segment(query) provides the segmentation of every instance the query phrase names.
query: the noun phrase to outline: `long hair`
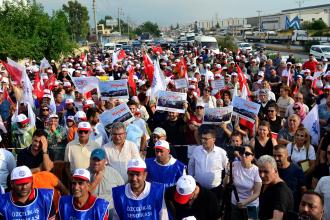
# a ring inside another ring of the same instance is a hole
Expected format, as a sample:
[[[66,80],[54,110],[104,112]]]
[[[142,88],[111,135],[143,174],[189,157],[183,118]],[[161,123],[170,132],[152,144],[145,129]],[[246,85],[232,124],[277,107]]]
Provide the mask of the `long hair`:
[[[258,130],[260,126],[264,126],[267,127],[269,132],[267,136],[270,137],[272,136],[271,132],[272,132],[270,127],[270,123],[267,121],[262,121],[259,123]]]
[[[303,127],[299,127],[296,132],[295,135],[299,132],[302,132],[300,131],[304,132],[305,138],[304,144],[303,145],[306,149],[308,152],[310,145],[310,135],[307,129]],[[296,137],[294,137],[294,142],[292,143],[296,144]]]

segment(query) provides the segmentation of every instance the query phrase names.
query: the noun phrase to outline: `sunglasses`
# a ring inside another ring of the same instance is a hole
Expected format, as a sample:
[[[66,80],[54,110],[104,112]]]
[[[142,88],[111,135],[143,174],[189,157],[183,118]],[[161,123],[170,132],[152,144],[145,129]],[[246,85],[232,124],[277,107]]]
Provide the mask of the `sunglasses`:
[[[199,106],[197,107],[195,108],[197,109],[204,109],[204,107]]]
[[[246,157],[255,155],[253,153],[245,151],[246,152],[239,153],[243,156],[244,155]]]
[[[78,133],[80,134],[84,134],[82,133],[86,134],[90,131],[84,130],[79,130]]]
[[[298,108],[293,108],[294,111],[299,110],[300,110],[300,107],[296,107]]]
[[[49,111],[49,109],[42,109],[42,111]]]

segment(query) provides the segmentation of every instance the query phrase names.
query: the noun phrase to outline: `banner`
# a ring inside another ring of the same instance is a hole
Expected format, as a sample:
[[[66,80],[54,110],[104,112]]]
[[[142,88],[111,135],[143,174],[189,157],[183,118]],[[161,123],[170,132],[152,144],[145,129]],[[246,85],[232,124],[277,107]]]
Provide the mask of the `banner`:
[[[232,103],[233,109],[233,115],[236,115],[242,118],[254,123],[259,112],[260,106],[260,104],[249,101],[244,99],[237,96],[234,96]]]
[[[160,90],[166,90],[166,83],[164,75],[160,68],[158,59],[154,63],[154,71],[153,78],[151,86],[151,90],[150,99],[156,98]]]
[[[188,83],[186,79],[187,78],[180,78],[182,79],[178,79],[174,80],[175,87],[176,89],[180,89],[187,88],[188,87]]]
[[[219,124],[222,122],[230,122],[233,110],[233,107],[231,106],[227,106],[229,107],[213,108],[206,108],[205,111],[204,117],[203,124]]]
[[[187,98],[187,93],[182,93],[167,91],[160,91],[159,90],[157,103],[156,110],[160,110],[172,112],[184,113],[185,111],[183,107],[183,105]]]
[[[48,67],[52,67],[51,66],[46,58],[44,57],[40,62],[40,68],[39,68],[41,73],[42,73],[46,72],[43,70],[50,68]]]
[[[320,134],[319,116],[318,113],[318,105],[315,105],[312,109],[306,116],[303,120],[302,123],[306,129],[310,132],[311,140],[311,142],[312,144],[317,146],[319,144]]]
[[[100,81],[99,83],[99,87],[101,94],[101,96],[102,98],[107,100],[114,97],[121,99],[128,99],[129,97],[128,87],[127,83],[127,79],[121,79],[123,80],[105,81]]]
[[[211,82],[212,92],[213,95],[217,93],[220,89],[221,90],[225,88],[225,83],[223,79],[218,79],[220,80],[215,80]]]
[[[112,109],[104,112],[99,117],[102,124],[107,128],[113,124],[115,122],[122,122],[126,124],[127,125],[128,124],[135,119],[129,108],[126,103],[122,103],[124,104],[119,105]]]
[[[92,90],[96,88],[97,90],[99,83],[99,79],[96,77],[92,76],[90,77],[73,77],[71,78],[74,85],[76,89],[79,93],[83,94]]]

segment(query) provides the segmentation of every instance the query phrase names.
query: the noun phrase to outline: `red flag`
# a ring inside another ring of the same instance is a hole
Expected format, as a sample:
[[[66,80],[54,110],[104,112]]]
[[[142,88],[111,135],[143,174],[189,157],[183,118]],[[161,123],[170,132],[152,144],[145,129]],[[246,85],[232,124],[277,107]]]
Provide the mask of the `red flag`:
[[[293,93],[294,95],[298,93],[298,86],[295,86],[294,91],[293,89]]]
[[[5,86],[3,90],[4,98],[7,99],[10,103],[12,106],[14,103],[10,97],[8,91],[6,87]]]
[[[121,49],[118,54],[117,56],[119,61],[120,60],[121,60],[125,58],[126,56],[126,54],[124,50],[122,49]]]
[[[22,77],[22,73],[24,69],[25,68],[9,58],[7,58],[7,62],[3,61],[2,62],[2,63],[8,72],[11,76],[13,80],[19,83],[21,83]]]
[[[163,51],[162,49],[159,45],[157,46],[152,46],[152,51],[155,53],[159,52],[160,54],[164,52]]]
[[[144,71],[146,73],[147,77],[150,82],[151,85],[152,83],[154,72],[154,66],[151,60],[147,54],[143,54]]]
[[[250,134],[249,134],[252,138],[254,131],[254,123],[247,120],[243,118],[239,118],[239,124],[247,128],[248,128]]]
[[[33,86],[33,91],[37,98],[40,99],[42,98],[43,94],[42,86],[41,85],[39,73],[36,73],[36,74]]]
[[[241,93],[243,90],[243,85],[245,86],[247,91],[247,95],[250,96],[251,94],[247,83],[246,78],[240,67],[236,64],[236,66],[238,77],[240,88]]]
[[[129,75],[128,77],[128,81],[129,87],[130,87],[132,91],[134,96],[136,96],[137,95],[136,90],[136,85],[134,81],[133,74],[134,76],[134,68],[132,67],[130,67],[128,71]]]
[[[184,59],[185,58],[181,58],[179,63],[176,66],[176,71],[178,72],[179,78],[183,78],[186,77],[187,73],[187,68],[186,63]]]
[[[46,89],[53,90],[55,86],[56,76],[54,73],[45,83],[44,85],[44,89]]]

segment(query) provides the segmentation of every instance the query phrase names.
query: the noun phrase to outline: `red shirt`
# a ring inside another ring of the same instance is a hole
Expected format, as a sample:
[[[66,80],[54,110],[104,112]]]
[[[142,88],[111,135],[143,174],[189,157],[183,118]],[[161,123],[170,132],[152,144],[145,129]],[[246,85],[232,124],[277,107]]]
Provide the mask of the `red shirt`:
[[[316,66],[318,62],[316,61],[307,61],[303,64],[302,69],[306,70],[304,69],[308,69],[312,72],[310,73],[314,73],[316,70]]]
[[[76,201],[74,201],[74,204],[73,204],[76,209],[81,210],[86,210],[92,207],[94,204],[97,197],[96,197],[89,192],[89,196],[87,201],[80,209],[77,205]],[[104,220],[108,220],[108,213],[107,211],[105,217],[104,215]]]

